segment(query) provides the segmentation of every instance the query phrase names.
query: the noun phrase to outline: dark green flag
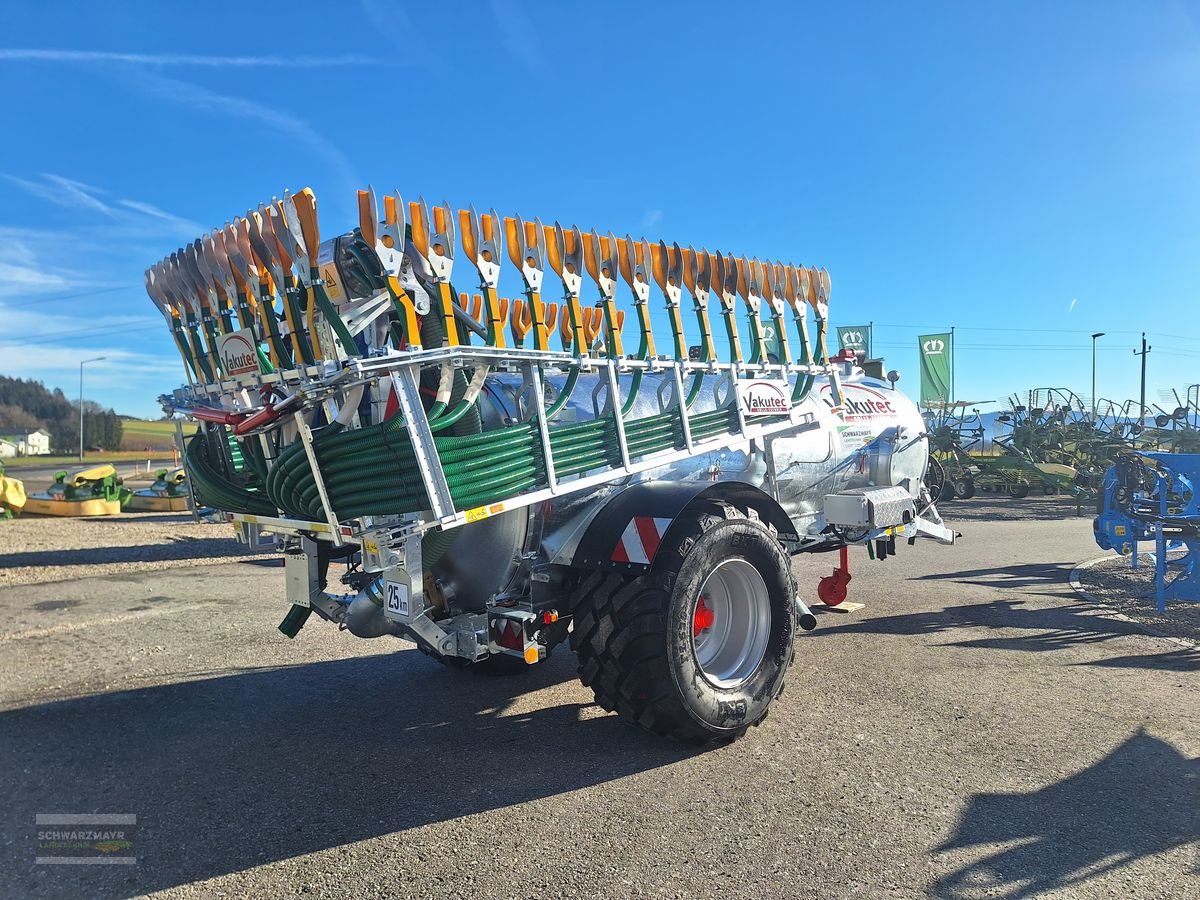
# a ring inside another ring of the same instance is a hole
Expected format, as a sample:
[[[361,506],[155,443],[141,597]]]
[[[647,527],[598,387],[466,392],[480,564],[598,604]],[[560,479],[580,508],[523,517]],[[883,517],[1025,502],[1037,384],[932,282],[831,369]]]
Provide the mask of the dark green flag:
[[[840,349],[850,349],[856,352],[862,351],[867,358],[871,358],[870,337],[870,326],[845,326],[836,328]]]
[[[918,345],[920,360],[920,400],[922,404],[952,401],[951,395],[953,347],[953,336],[951,332],[918,336]]]

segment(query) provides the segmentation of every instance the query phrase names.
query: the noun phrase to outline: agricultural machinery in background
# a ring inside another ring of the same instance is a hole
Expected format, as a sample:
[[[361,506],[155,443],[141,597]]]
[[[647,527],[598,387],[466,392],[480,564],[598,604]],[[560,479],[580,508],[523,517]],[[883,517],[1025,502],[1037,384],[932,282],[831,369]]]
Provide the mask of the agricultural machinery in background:
[[[85,517],[118,515],[133,494],[110,463],[70,472],[64,470],[56,473],[54,481],[46,490],[28,494],[23,512],[36,515],[66,517]]]
[[[1020,499],[1032,492],[1066,493],[1080,500],[1093,498],[1101,489],[1106,472],[1121,453],[1136,449],[1183,453],[1200,450],[1200,386],[1192,385],[1182,396],[1172,391],[1173,407],[1152,406],[1144,417],[1135,401],[1118,404],[1108,400],[1097,400],[1094,415],[1077,394],[1064,388],[1042,388],[1030,390],[1024,402],[1014,395],[1008,400],[1009,408],[995,416],[991,437],[977,408],[984,403],[957,402],[929,408],[925,416],[935,456],[946,474],[942,499],[969,498],[978,491],[1000,493]]]
[[[23,482],[17,479],[6,476],[4,466],[0,462],[0,519],[11,519],[15,514],[19,514],[26,502],[26,495]]]
[[[1040,436],[1041,427],[1025,415],[1026,406],[1014,404],[1011,412],[1002,413],[996,417],[996,427],[1009,426],[1009,435],[994,433],[988,442],[988,432],[978,407],[990,401],[957,401],[926,409],[926,420],[935,457],[944,471],[943,499],[971,499],[978,491],[1004,494],[1015,499],[1027,497],[1032,490],[1047,493],[1056,493],[1061,490],[1077,495],[1083,492],[1074,469],[1052,458],[1062,452],[1051,449],[1057,441],[1053,435]]]
[[[11,487],[11,478],[0,482],[0,503],[6,507],[10,517],[15,513],[41,516],[82,518],[120,515],[123,511],[140,512],[176,512],[191,509],[191,498],[184,469],[161,469],[156,472],[156,480],[147,488],[134,491],[127,487],[113,465],[107,463],[71,471],[62,470],[55,473],[54,480],[45,490],[20,496],[20,504],[10,499],[17,496]]]
[[[161,468],[155,472],[155,481],[147,488],[134,491],[124,507],[130,511],[143,512],[178,512],[188,510],[190,506],[190,495],[185,471],[181,468]]]
[[[788,557],[863,545],[879,560],[920,537],[953,542],[924,485],[929,448],[919,410],[891,385],[826,352],[830,280],[826,271],[635,239],[383,196],[382,215],[373,190],[358,192],[358,228],[323,240],[311,190],[272,201],[170,255],[145,273],[148,294],[165,318],[189,381],[161,402],[198,423],[184,459],[197,500],[225,511],[249,542],[272,533],[284,554],[288,609],[279,630],[293,637],[313,614],[360,638],[403,637],[449,667],[493,671],[528,668],[568,640],[599,705],[652,732],[691,741],[731,740],[764,718],[793,658],[795,631],[814,627]],[[849,578],[842,553],[821,593],[837,603]],[[561,301],[545,301],[542,282],[552,272],[562,286]],[[477,283],[461,294],[450,279],[465,268]],[[504,295],[505,270],[517,277],[521,296]],[[721,319],[720,335],[710,323],[710,298]],[[337,564],[343,592],[327,590]]]
[[[1121,454],[1107,472],[1094,523],[1095,538],[1101,549],[1117,551],[1137,564],[1140,543],[1153,543],[1157,610],[1165,613],[1167,600],[1200,602],[1200,454],[1130,451]]]

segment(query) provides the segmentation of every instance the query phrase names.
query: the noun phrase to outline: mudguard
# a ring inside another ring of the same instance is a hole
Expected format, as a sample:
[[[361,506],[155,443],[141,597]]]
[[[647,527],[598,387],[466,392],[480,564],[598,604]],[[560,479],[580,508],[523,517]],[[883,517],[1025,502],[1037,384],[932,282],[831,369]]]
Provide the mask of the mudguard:
[[[571,565],[590,569],[643,570],[651,566],[658,548],[667,537],[676,520],[693,504],[709,499],[724,500],[739,506],[753,508],[763,520],[776,528],[782,540],[797,540],[792,520],[774,498],[755,486],[742,482],[673,482],[651,481],[631,485],[613,496],[594,517],[580,541]]]

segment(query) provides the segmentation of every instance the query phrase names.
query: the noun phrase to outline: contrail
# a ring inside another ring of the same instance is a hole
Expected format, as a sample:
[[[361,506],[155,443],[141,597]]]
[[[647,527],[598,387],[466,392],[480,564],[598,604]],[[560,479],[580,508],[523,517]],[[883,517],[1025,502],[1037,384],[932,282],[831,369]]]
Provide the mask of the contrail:
[[[279,57],[275,56],[218,56],[183,54],[145,54],[97,51],[84,51],[53,49],[28,49],[10,48],[0,50],[0,61],[19,61],[81,63],[111,63],[153,66],[186,66],[215,68],[282,67],[316,68],[363,65],[381,65],[380,61],[360,55]]]

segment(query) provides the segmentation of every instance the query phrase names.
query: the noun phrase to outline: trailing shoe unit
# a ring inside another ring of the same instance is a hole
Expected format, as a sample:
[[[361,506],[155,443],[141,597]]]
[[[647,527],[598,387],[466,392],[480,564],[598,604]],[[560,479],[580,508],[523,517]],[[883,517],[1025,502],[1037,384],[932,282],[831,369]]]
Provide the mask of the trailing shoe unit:
[[[735,738],[763,719],[791,664],[796,631],[815,625],[789,557],[841,549],[841,564],[821,593],[832,603],[846,595],[845,547],[864,543],[877,559],[894,554],[898,539],[952,541],[923,483],[930,453],[920,412],[901,392],[826,352],[829,276],[824,270],[777,263],[443,206],[360,190],[358,228],[323,240],[311,190],[270,201],[149,268],[145,283],[182,356],[189,383],[163,399],[165,408],[196,421],[184,460],[197,500],[225,511],[250,542],[270,533],[284,554],[289,610],[279,628],[292,637],[314,614],[361,638],[402,637],[447,665],[490,672],[534,665],[567,640],[599,704],[656,733],[698,742]],[[552,302],[542,295],[551,274],[562,289]]]

